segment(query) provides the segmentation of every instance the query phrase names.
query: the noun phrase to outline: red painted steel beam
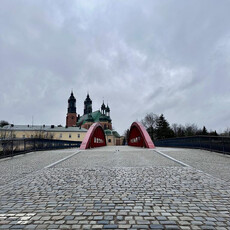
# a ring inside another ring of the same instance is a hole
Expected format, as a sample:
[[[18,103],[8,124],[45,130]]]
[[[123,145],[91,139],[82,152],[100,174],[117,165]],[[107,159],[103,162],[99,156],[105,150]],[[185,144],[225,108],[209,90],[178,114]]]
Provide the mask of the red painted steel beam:
[[[104,130],[101,125],[100,123],[95,123],[91,125],[91,126],[87,132],[82,143],[80,147],[81,150],[83,150],[91,148],[106,146],[106,140]]]
[[[148,133],[143,125],[139,122],[133,122],[130,128],[129,138],[128,141],[128,145],[130,146],[143,147],[152,149],[155,148],[155,147]]]

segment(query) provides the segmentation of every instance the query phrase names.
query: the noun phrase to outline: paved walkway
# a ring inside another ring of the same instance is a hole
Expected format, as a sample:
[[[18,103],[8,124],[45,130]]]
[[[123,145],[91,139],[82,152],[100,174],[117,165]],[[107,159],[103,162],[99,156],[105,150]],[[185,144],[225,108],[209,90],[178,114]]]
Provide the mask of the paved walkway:
[[[26,174],[26,178],[17,179],[9,184],[5,183],[0,193],[0,229],[110,229],[230,229],[230,183],[213,177],[191,167],[184,167],[180,164],[162,156],[155,151],[128,147],[107,147],[88,151],[81,151],[72,157],[49,168],[43,168],[52,162],[44,162],[37,166],[33,173]],[[74,150],[67,154],[63,151],[64,157],[78,151]],[[0,167],[9,162],[1,161]],[[17,162],[19,158],[9,160]],[[27,156],[20,158],[26,160]]]
[[[64,158],[78,151],[79,150],[73,149],[66,149],[64,150],[42,151],[36,152],[32,152],[30,153],[0,160],[0,190],[2,185],[4,185],[26,176],[33,172],[40,170],[52,163]]]
[[[108,168],[115,167],[144,167],[163,166],[167,167],[168,166],[176,166],[181,167],[181,165],[175,162],[164,157],[152,150],[147,150],[142,148],[124,147],[107,147],[105,148],[96,148],[89,151],[82,151],[73,157],[56,166],[57,167],[61,168],[65,167],[70,168],[76,168],[83,167],[81,168],[108,167]]]
[[[230,182],[230,155],[221,154],[216,152],[212,152],[204,150],[191,149],[175,148],[158,148],[156,149],[178,160],[182,161],[187,164],[195,168],[203,171],[215,177],[220,178],[226,181]]]

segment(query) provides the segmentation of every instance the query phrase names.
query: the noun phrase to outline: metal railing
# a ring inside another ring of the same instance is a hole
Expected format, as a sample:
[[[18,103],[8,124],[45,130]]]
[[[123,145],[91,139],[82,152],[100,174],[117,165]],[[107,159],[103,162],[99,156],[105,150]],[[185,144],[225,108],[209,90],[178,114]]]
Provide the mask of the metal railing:
[[[34,151],[46,150],[59,149],[76,147],[80,147],[81,142],[77,141],[66,141],[62,140],[46,139],[41,139],[33,138],[35,139],[27,138],[25,139],[6,139],[0,140],[0,158],[2,158],[24,153]]]
[[[157,147],[173,147],[192,148],[202,149],[206,150],[220,152],[226,154],[230,154],[230,137],[210,136],[193,136],[191,137],[170,138],[168,139],[155,140],[154,143]]]

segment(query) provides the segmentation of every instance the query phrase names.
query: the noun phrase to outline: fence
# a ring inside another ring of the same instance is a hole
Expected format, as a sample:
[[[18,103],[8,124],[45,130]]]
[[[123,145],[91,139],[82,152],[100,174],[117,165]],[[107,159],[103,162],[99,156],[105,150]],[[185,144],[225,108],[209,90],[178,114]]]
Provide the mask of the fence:
[[[34,151],[45,150],[58,149],[76,147],[80,147],[81,142],[71,141],[56,140],[46,139],[3,139],[5,140],[0,140],[0,158],[2,158],[28,152]]]
[[[230,137],[224,137],[206,136],[195,136],[191,137],[175,138],[174,138],[158,140],[154,141],[154,144],[159,147],[176,147],[191,148],[195,148],[213,151],[220,152],[226,154],[230,154]]]

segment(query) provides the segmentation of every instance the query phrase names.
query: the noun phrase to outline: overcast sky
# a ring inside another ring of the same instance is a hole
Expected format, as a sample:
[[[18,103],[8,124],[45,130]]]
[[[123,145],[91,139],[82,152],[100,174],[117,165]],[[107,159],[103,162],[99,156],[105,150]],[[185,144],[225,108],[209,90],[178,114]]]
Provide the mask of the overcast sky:
[[[77,112],[82,114],[84,101],[88,90],[93,103],[93,110],[99,109],[103,99],[109,103],[113,125],[121,134],[136,120],[144,117],[146,113],[152,112],[158,114],[163,113],[170,123],[195,123],[201,127],[205,125],[208,130],[223,130],[230,125],[230,0],[224,0],[137,0],[84,0],[80,1],[62,0],[35,0],[2,0],[0,10],[0,119],[16,124],[31,124],[34,116],[34,124],[65,124],[67,109],[67,102],[72,88],[77,101]]]

